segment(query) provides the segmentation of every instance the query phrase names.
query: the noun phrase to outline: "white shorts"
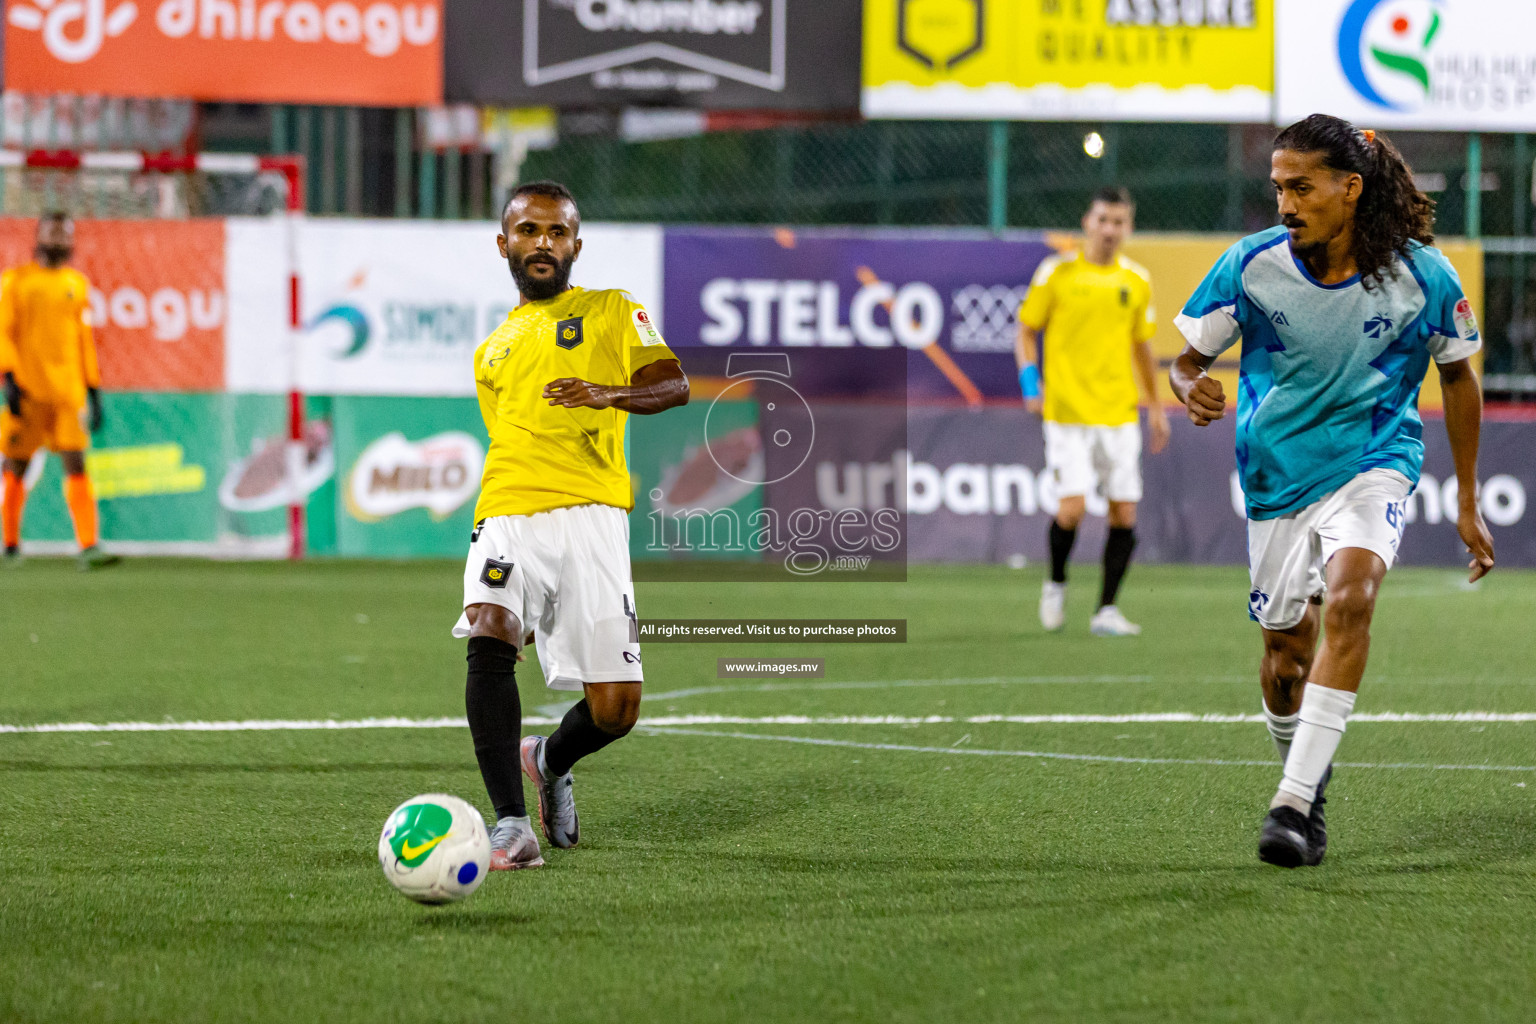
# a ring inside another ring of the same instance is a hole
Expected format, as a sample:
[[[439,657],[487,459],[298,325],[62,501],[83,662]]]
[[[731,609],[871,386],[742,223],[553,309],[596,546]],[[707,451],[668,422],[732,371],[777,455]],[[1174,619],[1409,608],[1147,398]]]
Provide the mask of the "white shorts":
[[[1342,548],[1361,548],[1377,554],[1390,570],[1395,561],[1406,519],[1407,501],[1413,484],[1397,471],[1379,468],[1366,471],[1318,501],[1298,511],[1271,520],[1248,520],[1248,542],[1252,588],[1249,597],[1249,616],[1268,630],[1288,630],[1303,621],[1309,603],[1326,592],[1325,567],[1333,555]]]
[[[465,569],[463,605],[495,604],[516,614],[525,630],[532,630],[547,687],[557,690],[581,691],[583,683],[642,681],[638,627],[630,565],[628,515],[620,508],[590,503],[529,515],[491,517],[480,523],[473,536]],[[462,614],[452,631],[455,637],[467,637],[471,631],[467,616]]]
[[[1110,426],[1058,423],[1046,420],[1043,425],[1047,468],[1053,475],[1058,497],[1088,496],[1093,491],[1095,478],[1102,481],[1104,498],[1114,502],[1139,502],[1143,493],[1140,465],[1142,442],[1139,422]]]

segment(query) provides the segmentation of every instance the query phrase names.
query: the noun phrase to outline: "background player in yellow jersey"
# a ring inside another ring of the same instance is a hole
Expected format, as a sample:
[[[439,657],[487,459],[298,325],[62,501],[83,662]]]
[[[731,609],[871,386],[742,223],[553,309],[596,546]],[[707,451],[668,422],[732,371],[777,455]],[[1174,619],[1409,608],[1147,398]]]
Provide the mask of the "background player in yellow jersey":
[[[1138,384],[1147,404],[1152,453],[1163,451],[1171,428],[1157,396],[1150,343],[1156,324],[1149,273],[1118,252],[1133,227],[1134,206],[1127,190],[1110,186],[1095,193],[1082,221],[1084,241],[1080,252],[1047,258],[1037,270],[1019,315],[1020,333],[1017,354],[1026,407],[1042,414],[1047,466],[1053,476],[1060,507],[1049,528],[1052,577],[1043,584],[1039,613],[1043,627],[1052,631],[1063,627],[1067,563],[1096,475],[1108,500],[1110,528],[1103,556],[1104,572],[1099,607],[1089,626],[1099,636],[1136,636],[1141,628],[1125,619],[1115,603],[1135,545],[1136,507],[1142,496],[1140,461],[1142,442],[1138,414]],[[1036,361],[1044,332],[1043,379]]]
[[[477,350],[474,361],[478,398],[490,441],[464,582],[464,610],[453,635],[468,638],[466,708],[478,762],[498,820],[492,835],[492,871],[541,866],[541,850],[526,813],[518,763],[536,787],[544,836],[558,848],[574,847],[580,837],[570,772],[575,762],[627,734],[637,720],[642,678],[626,519],[634,498],[623,449],[627,415],[657,413],[688,402],[688,380],[643,307],[623,290],[592,291],[568,285],[571,268],[581,250],[579,210],[568,190],[555,182],[534,182],[517,188],[504,210],[498,245],[520,290],[521,303]],[[521,711],[514,671],[524,643],[535,639],[547,686],[584,693],[552,735],[520,739]]]
[[[99,550],[97,505],[85,469],[84,451],[101,424],[100,380],[90,318],[89,285],[83,274],[67,265],[74,248],[74,223],[66,214],[46,213],[38,223],[34,261],[0,274],[0,372],[3,376],[5,407],[0,413],[0,444],[4,454],[3,493],[0,497],[0,521],[6,564],[19,564],[21,523],[26,497],[24,480],[29,463],[40,448],[46,447],[59,454],[64,470],[64,492],[81,552],[82,569],[113,564],[118,559]]]

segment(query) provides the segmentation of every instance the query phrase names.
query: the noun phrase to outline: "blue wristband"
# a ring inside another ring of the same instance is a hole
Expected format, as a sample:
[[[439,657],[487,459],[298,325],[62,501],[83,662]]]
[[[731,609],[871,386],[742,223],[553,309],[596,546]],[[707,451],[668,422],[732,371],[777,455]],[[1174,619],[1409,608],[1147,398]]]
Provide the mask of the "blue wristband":
[[[1023,396],[1027,399],[1039,398],[1041,394],[1040,385],[1040,374],[1038,366],[1034,364],[1027,364],[1019,369],[1019,381]]]

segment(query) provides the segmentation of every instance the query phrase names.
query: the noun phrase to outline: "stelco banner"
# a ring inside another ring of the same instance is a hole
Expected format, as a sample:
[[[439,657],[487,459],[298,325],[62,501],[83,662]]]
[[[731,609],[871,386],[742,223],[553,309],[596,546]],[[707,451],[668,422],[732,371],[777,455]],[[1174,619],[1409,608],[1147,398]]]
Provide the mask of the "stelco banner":
[[[1040,237],[1026,236],[1001,240],[979,234],[832,230],[676,229],[666,231],[664,271],[668,344],[677,347],[841,349],[852,351],[909,350],[909,393],[916,399],[1011,397],[1018,392],[1014,359],[1017,313],[1036,265],[1053,251]]]
[[[441,102],[443,0],[98,0],[6,0],[4,87],[23,91],[253,102],[391,105],[428,105]]]
[[[862,111],[871,118],[1100,119],[1264,122],[1270,119],[1274,61],[1273,10],[1279,0],[1105,0],[1092,2],[1028,3],[1017,0],[865,0]]]
[[[1319,110],[1347,118],[1363,126],[1433,130],[1522,132],[1536,130],[1536,3],[1494,0],[1285,0],[1277,14],[1277,122],[1285,125]]]
[[[605,106],[644,103],[725,108],[848,110],[858,105],[858,74],[859,4],[816,0],[449,0],[445,68],[447,101],[505,105]]]

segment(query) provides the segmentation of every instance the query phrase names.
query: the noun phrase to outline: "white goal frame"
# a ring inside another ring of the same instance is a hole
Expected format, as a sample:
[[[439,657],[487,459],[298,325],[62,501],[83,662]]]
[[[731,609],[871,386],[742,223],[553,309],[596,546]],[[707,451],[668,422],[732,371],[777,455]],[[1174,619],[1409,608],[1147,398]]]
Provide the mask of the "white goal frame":
[[[27,170],[64,173],[97,172],[122,172],[132,174],[272,175],[284,181],[286,194],[281,215],[284,221],[288,287],[287,347],[288,361],[288,438],[285,461],[289,495],[286,555],[291,560],[303,559],[306,549],[305,499],[301,485],[306,460],[304,444],[305,398],[300,381],[301,287],[298,238],[305,209],[305,161],[301,155],[270,156],[236,153],[200,153],[186,154],[104,151],[51,150],[0,150],[0,170]],[[157,544],[154,549],[167,554],[169,550],[197,545]],[[136,545],[113,545],[125,551]]]

